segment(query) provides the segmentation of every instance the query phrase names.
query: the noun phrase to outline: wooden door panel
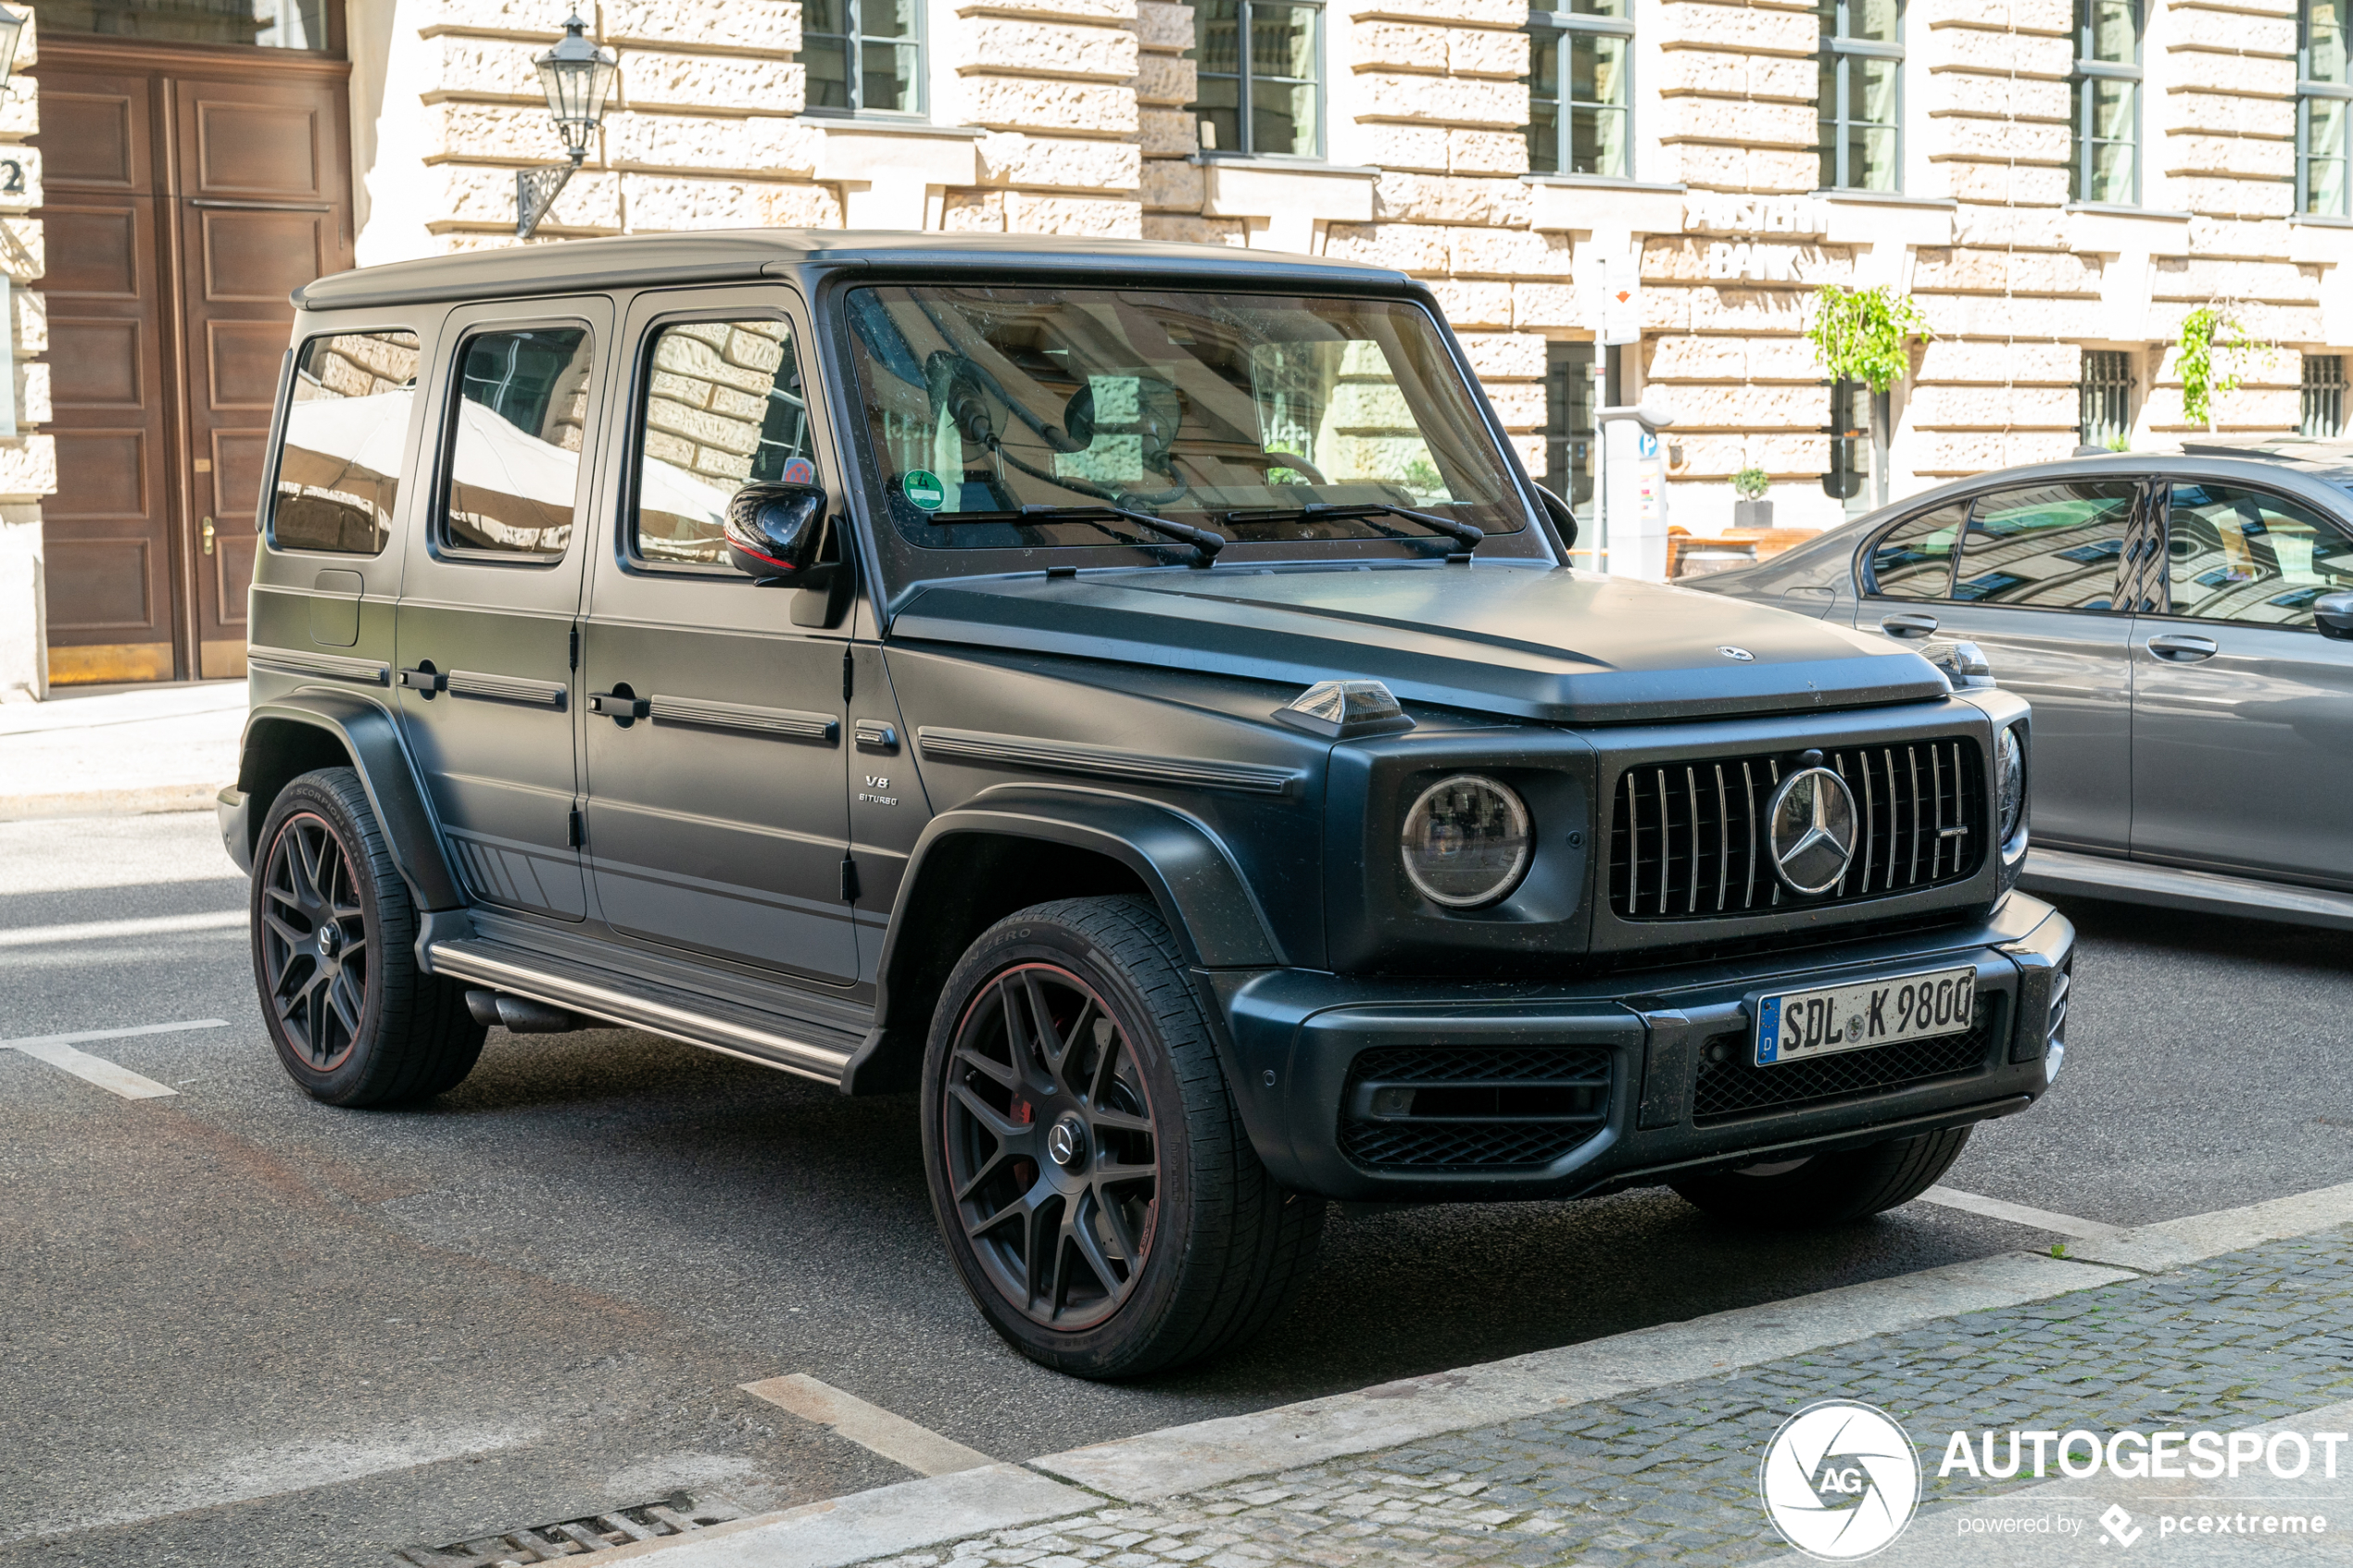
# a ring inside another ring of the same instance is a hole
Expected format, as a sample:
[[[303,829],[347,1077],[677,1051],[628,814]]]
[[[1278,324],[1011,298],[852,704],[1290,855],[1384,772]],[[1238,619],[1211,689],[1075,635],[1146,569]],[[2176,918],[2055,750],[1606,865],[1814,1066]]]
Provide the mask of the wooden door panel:
[[[146,201],[134,197],[121,205],[103,207],[52,204],[44,207],[46,271],[42,282],[42,291],[53,299],[67,295],[78,301],[107,300],[136,304],[142,300],[142,284],[153,253],[152,213]]]
[[[329,270],[337,217],[333,212],[234,211],[199,209],[196,214],[203,294],[208,302],[261,304],[277,310],[283,307],[293,290]]]
[[[144,519],[151,510],[152,487],[148,482],[151,449],[145,430],[80,429],[55,431],[60,488],[44,505],[44,522],[104,521],[112,524],[132,523]],[[57,621],[57,608],[53,596],[51,621]]]
[[[293,90],[298,96],[249,84],[185,83],[185,87],[204,94],[192,105],[194,137],[192,167],[183,165],[184,194],[196,197],[227,196],[281,200],[326,197],[328,153],[336,139],[321,121],[333,106],[320,101],[306,85]],[[276,101],[240,101],[265,94]]]
[[[75,607],[72,629],[120,633],[145,629],[154,621],[154,599],[148,589],[155,575],[147,540],[138,537],[69,539],[47,543],[45,568],[53,626],[57,624],[57,604],[61,596]]]
[[[49,192],[152,193],[151,82],[145,74],[81,71],[45,67],[40,70],[44,182]]]
[[[257,521],[267,461],[268,433],[266,429],[240,431],[216,430],[213,433],[212,479],[216,500],[221,516],[249,526]]]
[[[51,393],[54,403],[71,405],[78,409],[137,409],[145,403],[144,389],[148,370],[142,344],[143,324],[137,320],[70,319],[53,316],[49,323]]]
[[[206,321],[203,359],[208,410],[214,414],[240,412],[258,413],[265,428],[273,404],[280,366],[289,342],[290,321],[212,320]]]

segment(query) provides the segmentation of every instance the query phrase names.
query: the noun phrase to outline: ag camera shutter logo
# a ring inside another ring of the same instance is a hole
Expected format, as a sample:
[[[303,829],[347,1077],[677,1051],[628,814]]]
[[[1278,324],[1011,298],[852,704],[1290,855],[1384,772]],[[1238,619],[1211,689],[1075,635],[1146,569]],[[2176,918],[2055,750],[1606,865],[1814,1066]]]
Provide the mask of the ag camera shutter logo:
[[[1758,1484],[1765,1508],[1776,1529],[1799,1551],[1821,1561],[1848,1562],[1870,1556],[1893,1542],[1908,1524],[1920,1497],[1921,1476],[1915,1448],[1901,1427],[1880,1409],[1853,1401],[1825,1400],[1804,1408],[1783,1424],[1768,1444],[1760,1465]]]

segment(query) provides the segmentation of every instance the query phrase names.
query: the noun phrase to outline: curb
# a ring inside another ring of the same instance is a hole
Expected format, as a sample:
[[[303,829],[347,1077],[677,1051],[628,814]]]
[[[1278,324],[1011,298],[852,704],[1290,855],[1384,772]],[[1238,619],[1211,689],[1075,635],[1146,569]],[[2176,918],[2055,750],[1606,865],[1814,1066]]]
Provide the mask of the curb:
[[[156,814],[212,809],[215,805],[219,786],[194,784],[47,795],[0,796],[0,822],[64,818]]]
[[[2065,1256],[2018,1251],[1651,1328],[1257,1412],[1162,1429],[1035,1460],[915,1480],[722,1525],[686,1537],[621,1547],[567,1561],[596,1565],[667,1552],[666,1568],[841,1568],[980,1534],[1090,1512],[1110,1503],[1159,1499],[1270,1473],[1715,1374],[1905,1329],[1944,1317],[2024,1303],[2130,1280],[2274,1240],[2353,1224],[2353,1182],[2249,1206],[2120,1230],[2108,1237],[2066,1244]]]

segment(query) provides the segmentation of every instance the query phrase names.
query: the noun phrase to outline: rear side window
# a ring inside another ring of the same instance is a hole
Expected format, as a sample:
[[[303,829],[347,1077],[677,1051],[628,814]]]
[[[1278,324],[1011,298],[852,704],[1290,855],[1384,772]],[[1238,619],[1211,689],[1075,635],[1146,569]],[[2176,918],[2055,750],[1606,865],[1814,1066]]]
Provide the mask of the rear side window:
[[[421,346],[416,336],[405,330],[319,336],[304,343],[297,358],[272,499],[270,537],[276,549],[374,556],[389,539],[416,383]]]
[[[568,547],[575,527],[584,422],[592,367],[591,337],[583,326],[482,332],[468,338],[461,348],[452,429],[445,446],[443,546],[456,551],[541,559],[560,557]]]
[[[2311,604],[2323,594],[2353,588],[2353,547],[2336,525],[2304,507],[2273,495],[2247,488],[2175,482],[2171,490],[2168,571],[2171,614],[2203,619],[2296,628],[2312,627]]]
[[[676,322],[660,328],[652,340],[645,384],[631,548],[633,557],[649,565],[724,566],[722,526],[728,500],[738,487],[751,482],[818,483],[810,444],[806,403],[790,326],[778,319]]]
[[[2120,562],[2131,525],[2138,487],[2131,483],[2068,482],[1992,492],[1976,497],[1953,596],[1958,601],[2066,608],[2107,609],[2112,608]]]
[[[1905,521],[1877,541],[1870,552],[1870,570],[1873,591],[1881,596],[1915,600],[1943,600],[1950,597],[1956,548],[1969,514],[1967,502],[1934,509]]]

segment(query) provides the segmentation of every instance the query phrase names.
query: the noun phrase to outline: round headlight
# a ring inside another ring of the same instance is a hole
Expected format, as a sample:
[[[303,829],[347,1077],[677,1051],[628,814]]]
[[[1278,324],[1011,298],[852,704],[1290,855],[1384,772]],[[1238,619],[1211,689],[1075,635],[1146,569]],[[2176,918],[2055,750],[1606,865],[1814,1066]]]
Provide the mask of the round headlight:
[[[2015,726],[2002,729],[1997,742],[1999,842],[2007,847],[2016,834],[2021,821],[2025,804],[2025,788],[2023,749]]]
[[[1532,841],[1529,813],[1516,793],[1499,782],[1479,775],[1463,774],[1447,778],[1423,791],[1407,811],[1400,838],[1403,865],[1412,885],[1431,901],[1449,908],[1470,908],[1491,903],[1506,896],[1519,884],[1531,858]]]

